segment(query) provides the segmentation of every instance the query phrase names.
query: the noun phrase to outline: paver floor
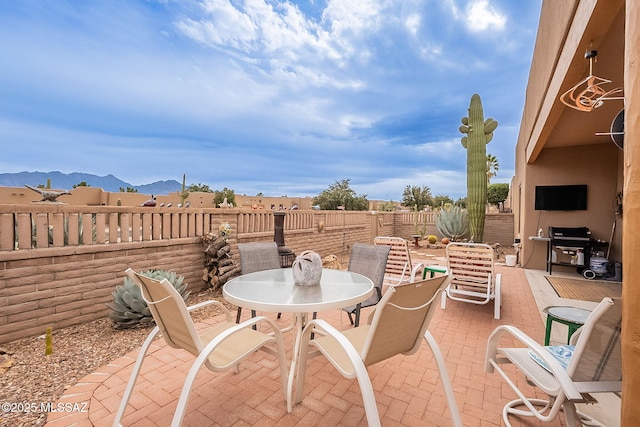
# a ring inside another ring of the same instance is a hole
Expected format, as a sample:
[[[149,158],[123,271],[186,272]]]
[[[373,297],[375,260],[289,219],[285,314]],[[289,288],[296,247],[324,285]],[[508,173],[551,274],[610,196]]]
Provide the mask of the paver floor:
[[[365,412],[357,381],[343,379],[323,357],[310,359],[303,401],[295,406],[292,413],[287,412],[275,358],[262,352],[257,352],[241,365],[239,373],[232,371],[213,373],[204,368],[199,374],[190,397],[183,426],[339,426],[366,425]],[[501,320],[493,319],[493,304],[479,305],[448,301],[446,310],[437,309],[429,328],[442,350],[464,426],[502,426],[501,412],[503,405],[516,396],[497,373],[484,373],[485,346],[490,332],[499,324],[509,324],[519,327],[540,343],[544,338],[544,326],[539,306],[524,269],[498,266],[498,272],[502,273],[503,304]],[[382,426],[449,426],[451,420],[436,366],[426,342],[415,355],[398,356],[368,368],[375,393]],[[187,372],[194,358],[185,351],[171,349],[160,339],[155,342],[146,359],[123,420],[125,426],[169,426]],[[137,353],[135,351],[114,361],[82,379],[61,397],[60,402],[68,403],[88,402],[88,412],[51,413],[46,426],[111,426]],[[338,328],[350,328],[347,315],[335,309],[318,315]],[[513,418],[513,426],[535,426],[541,424],[534,420]],[[285,334],[289,361],[294,335],[290,332]],[[291,321],[291,317],[285,314],[277,321],[285,328]],[[204,328],[218,320],[213,319],[198,324],[198,328]],[[564,424],[562,419],[544,425],[557,426]],[[371,311],[363,308],[364,317]],[[523,378],[522,387],[528,387]]]

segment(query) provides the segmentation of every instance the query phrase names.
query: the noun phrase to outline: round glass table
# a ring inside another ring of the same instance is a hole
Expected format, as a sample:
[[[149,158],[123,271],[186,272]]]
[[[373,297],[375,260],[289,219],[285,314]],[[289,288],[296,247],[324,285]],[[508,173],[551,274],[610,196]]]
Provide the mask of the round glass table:
[[[223,296],[229,302],[235,305],[254,310],[279,313],[284,312],[294,313],[295,317],[293,326],[296,332],[290,370],[287,387],[287,411],[292,413],[292,392],[301,335],[308,313],[337,309],[357,304],[367,299],[374,291],[373,282],[365,276],[348,271],[332,269],[323,269],[320,285],[314,286],[299,286],[294,284],[291,268],[281,268],[261,271],[239,276],[227,282],[223,288]]]

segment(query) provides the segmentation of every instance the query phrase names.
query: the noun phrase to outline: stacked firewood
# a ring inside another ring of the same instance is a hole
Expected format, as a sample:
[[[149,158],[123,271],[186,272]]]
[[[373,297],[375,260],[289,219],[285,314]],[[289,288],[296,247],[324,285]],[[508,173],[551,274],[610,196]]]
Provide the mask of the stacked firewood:
[[[203,275],[203,280],[209,284],[209,286],[215,290],[222,287],[228,280],[241,272],[241,268],[233,261],[231,254],[231,246],[228,242],[226,236],[219,236],[218,233],[211,232],[203,237],[203,242],[205,249],[205,267]]]

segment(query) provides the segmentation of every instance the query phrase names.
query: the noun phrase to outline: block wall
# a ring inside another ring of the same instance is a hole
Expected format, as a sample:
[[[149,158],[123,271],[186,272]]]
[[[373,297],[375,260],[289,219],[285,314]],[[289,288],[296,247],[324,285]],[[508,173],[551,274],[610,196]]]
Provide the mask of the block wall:
[[[111,244],[48,248],[2,252],[0,259],[0,343],[41,334],[50,326],[56,329],[83,323],[108,316],[108,309],[105,304],[111,301],[115,287],[123,283],[125,269],[130,267],[137,271],[155,268],[170,270],[184,276],[191,290],[200,290],[204,285],[202,278],[205,258],[200,236],[181,238]],[[322,227],[322,213],[315,219],[312,227],[296,230],[285,230],[285,245],[297,253],[310,248],[324,257],[333,253],[345,267],[351,248],[355,242],[372,243],[376,235],[399,236],[411,241],[411,236],[414,232],[413,224],[406,224],[398,220],[399,216],[391,213],[378,213],[357,224],[341,226]],[[493,214],[487,216],[485,227],[485,242],[509,245],[513,244],[513,214]],[[273,231],[231,235],[232,257],[239,263],[237,243],[252,241],[273,241]],[[220,222],[227,221],[235,231],[238,225],[233,214],[212,217],[212,229],[215,230]],[[431,223],[427,228],[427,234],[439,235]]]
[[[109,311],[105,304],[112,301],[112,293],[116,286],[123,283],[125,270],[130,267],[137,271],[151,269],[162,269],[171,270],[185,277],[190,289],[199,291],[203,286],[202,274],[204,265],[204,255],[201,243],[194,238],[84,247],[56,248],[16,252],[5,256],[0,266],[0,343],[44,333],[47,327],[58,329],[106,317]]]

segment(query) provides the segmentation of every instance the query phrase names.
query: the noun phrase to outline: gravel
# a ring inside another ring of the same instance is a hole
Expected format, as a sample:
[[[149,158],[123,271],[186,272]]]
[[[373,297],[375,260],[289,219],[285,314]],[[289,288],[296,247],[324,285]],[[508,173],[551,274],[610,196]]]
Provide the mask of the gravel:
[[[23,426],[41,426],[45,424],[47,413],[40,410],[41,404],[54,404],[63,394],[66,389],[75,385],[81,378],[114,360],[134,350],[140,346],[153,327],[149,326],[127,329],[115,329],[110,319],[101,319],[89,323],[53,331],[53,354],[45,356],[45,335],[23,339],[0,345],[0,402],[3,406],[0,415],[0,425]],[[189,297],[189,305],[211,299],[223,301],[220,291],[205,290],[198,294]],[[193,312],[192,316],[196,322],[207,317],[217,314],[215,308],[207,307]],[[234,310],[234,306],[224,303],[229,309]],[[37,407],[35,411],[26,410],[33,406]]]

